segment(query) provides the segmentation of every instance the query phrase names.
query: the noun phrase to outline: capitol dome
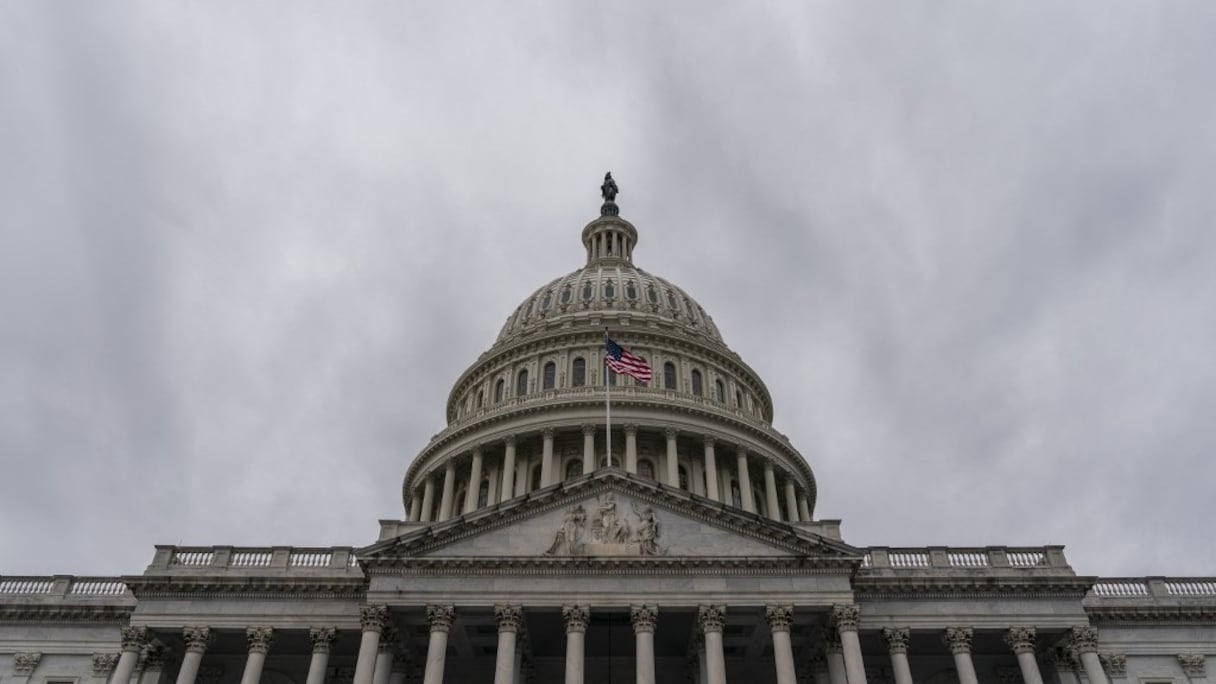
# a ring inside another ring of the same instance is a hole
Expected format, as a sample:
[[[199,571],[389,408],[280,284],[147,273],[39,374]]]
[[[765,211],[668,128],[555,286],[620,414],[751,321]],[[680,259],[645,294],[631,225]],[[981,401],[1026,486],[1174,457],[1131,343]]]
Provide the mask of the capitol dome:
[[[608,198],[598,215],[581,232],[585,265],[540,287],[511,312],[493,344],[454,383],[447,402],[446,425],[410,464],[402,488],[409,521],[442,522],[608,468],[778,521],[811,522],[817,489],[809,464],[772,425],[772,398],[760,377],[727,344],[705,308],[681,288],[633,264],[638,230],[620,215],[615,202]],[[605,330],[616,342],[648,361],[653,376],[649,384],[609,372],[603,364]],[[608,416],[606,394],[611,397],[611,420]]]

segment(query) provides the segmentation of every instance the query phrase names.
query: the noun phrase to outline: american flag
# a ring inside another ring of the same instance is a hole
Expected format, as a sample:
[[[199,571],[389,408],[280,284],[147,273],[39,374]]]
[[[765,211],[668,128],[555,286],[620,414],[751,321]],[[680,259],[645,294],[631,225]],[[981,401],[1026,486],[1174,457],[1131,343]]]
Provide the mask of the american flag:
[[[651,368],[646,360],[629,352],[611,339],[605,337],[606,351],[605,361],[608,368],[617,373],[631,376],[643,384],[648,384],[652,376]]]

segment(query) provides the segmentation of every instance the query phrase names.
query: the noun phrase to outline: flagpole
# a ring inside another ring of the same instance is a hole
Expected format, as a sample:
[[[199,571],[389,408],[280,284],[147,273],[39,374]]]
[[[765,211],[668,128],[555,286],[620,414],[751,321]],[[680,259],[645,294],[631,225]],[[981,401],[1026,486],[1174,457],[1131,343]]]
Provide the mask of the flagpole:
[[[608,330],[606,326],[604,330],[605,350],[603,357],[604,374],[603,378],[605,389],[606,411],[606,439],[607,465],[610,469],[613,465],[611,446],[611,419],[610,402],[609,381],[608,374],[612,370],[608,367],[607,360],[607,350]]]

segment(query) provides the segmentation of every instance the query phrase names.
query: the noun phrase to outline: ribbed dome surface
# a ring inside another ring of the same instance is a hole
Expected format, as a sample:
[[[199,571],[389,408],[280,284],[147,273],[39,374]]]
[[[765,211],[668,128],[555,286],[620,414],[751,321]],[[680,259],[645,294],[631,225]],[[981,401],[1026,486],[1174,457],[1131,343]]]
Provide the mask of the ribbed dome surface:
[[[663,279],[635,267],[630,263],[618,260],[614,263],[594,263],[548,283],[526,298],[508,318],[496,341],[496,345],[507,343],[534,330],[550,326],[563,319],[601,315],[606,312],[628,312],[642,321],[655,318],[695,335],[700,335],[719,344],[725,344],[713,320],[696,301],[680,288]]]

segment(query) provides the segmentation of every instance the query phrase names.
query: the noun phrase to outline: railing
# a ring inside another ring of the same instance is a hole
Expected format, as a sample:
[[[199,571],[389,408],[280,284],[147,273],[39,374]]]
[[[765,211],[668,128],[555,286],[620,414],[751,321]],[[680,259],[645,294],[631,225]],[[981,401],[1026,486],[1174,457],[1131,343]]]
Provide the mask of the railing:
[[[1132,580],[1100,580],[1093,586],[1092,591],[1094,596],[1105,598],[1124,598],[1147,597],[1151,595],[1147,580]]]
[[[1216,598],[1216,578],[1104,578],[1097,581],[1092,588],[1091,595],[1099,599],[1202,598]]]
[[[976,570],[992,569],[1069,568],[1062,552],[1062,547],[1015,548],[1004,547],[960,548],[937,547],[913,548],[871,547],[867,551],[862,567],[876,569],[890,569],[902,571],[920,571],[940,569]]]
[[[1192,580],[1178,581],[1166,580],[1164,584],[1167,591],[1171,596],[1188,597],[1216,597],[1216,580]]]
[[[16,577],[0,578],[0,596],[61,596],[84,597],[120,597],[129,594],[126,586],[119,578],[78,577],[68,576],[56,576],[52,577]]]
[[[189,547],[159,546],[151,568],[164,570],[209,569],[313,571],[332,570],[344,572],[357,566],[352,549],[348,547],[317,548],[269,547]]]

